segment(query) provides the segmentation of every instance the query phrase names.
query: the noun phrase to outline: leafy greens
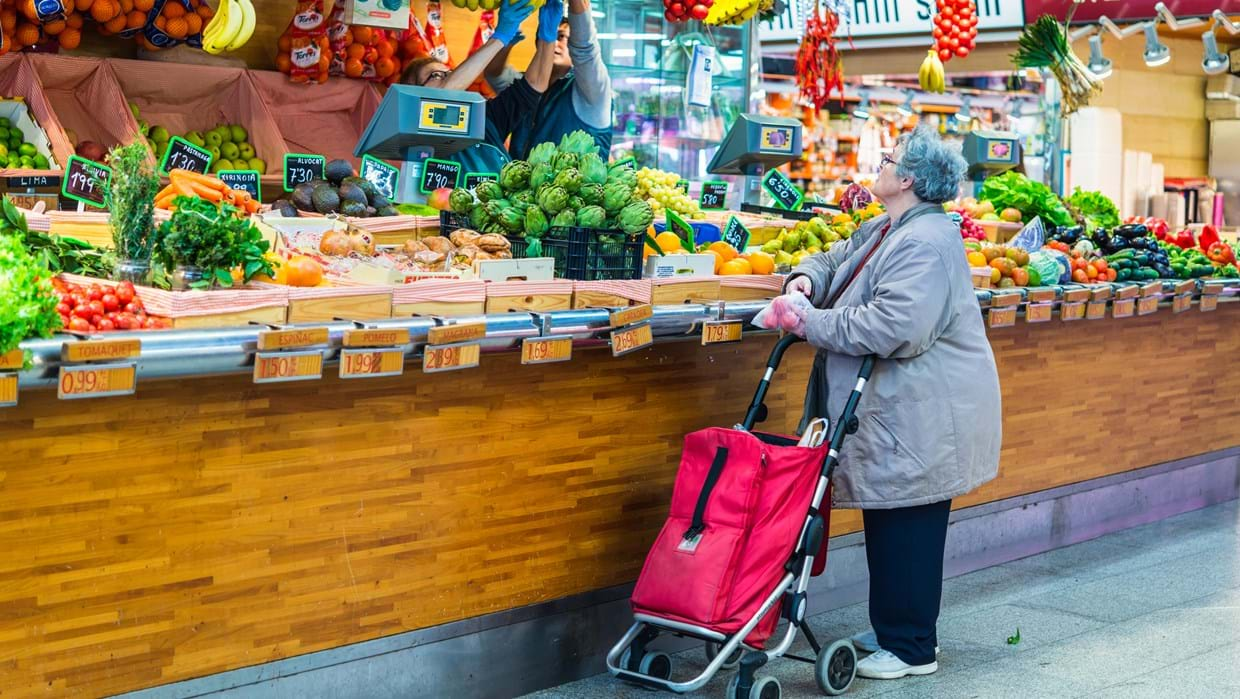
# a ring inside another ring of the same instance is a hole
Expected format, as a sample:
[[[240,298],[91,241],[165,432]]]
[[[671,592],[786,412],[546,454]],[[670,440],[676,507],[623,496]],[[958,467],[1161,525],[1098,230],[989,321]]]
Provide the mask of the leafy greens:
[[[1074,222],[1072,216],[1059,198],[1050,188],[1019,173],[1009,171],[986,179],[978,195],[978,199],[992,202],[997,211],[1010,207],[1019,210],[1027,221],[1036,216],[1040,217],[1045,224],[1053,226],[1071,226]]]
[[[1119,211],[1113,202],[1099,191],[1085,191],[1077,187],[1074,192],[1065,202],[1070,210],[1075,213],[1089,232],[1099,228],[1108,229],[1114,228],[1120,224]]]

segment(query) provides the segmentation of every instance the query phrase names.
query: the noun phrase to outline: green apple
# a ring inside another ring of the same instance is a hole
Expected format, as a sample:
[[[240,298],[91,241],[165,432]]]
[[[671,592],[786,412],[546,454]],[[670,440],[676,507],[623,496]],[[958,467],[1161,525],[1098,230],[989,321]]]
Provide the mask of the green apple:
[[[220,159],[212,163],[211,168],[211,173],[217,173],[222,170],[230,170],[235,169],[232,162],[227,159]]]
[[[209,148],[219,148],[223,141],[221,134],[215,130],[210,130],[203,137],[205,146]]]
[[[204,136],[199,131],[190,131],[184,136],[185,140],[200,148],[205,146]]]
[[[139,118],[140,115],[139,108],[134,102],[129,102],[128,105],[130,110],[132,114],[135,119]]]
[[[156,125],[150,129],[150,137],[155,141],[161,143],[166,143],[170,140],[171,136],[169,132],[165,127]]]
[[[261,174],[266,172],[266,164],[262,159],[255,157],[249,159],[247,164],[248,164],[249,169],[259,172]]]
[[[235,143],[239,144],[248,141],[248,134],[245,128],[239,125],[231,125],[229,128],[231,132],[231,140]]]
[[[220,151],[224,158],[229,160],[233,160],[237,158],[239,154],[239,148],[235,143],[229,142],[225,142],[221,144]]]
[[[241,159],[249,160],[256,157],[256,153],[252,145],[247,142],[242,142],[238,147]]]

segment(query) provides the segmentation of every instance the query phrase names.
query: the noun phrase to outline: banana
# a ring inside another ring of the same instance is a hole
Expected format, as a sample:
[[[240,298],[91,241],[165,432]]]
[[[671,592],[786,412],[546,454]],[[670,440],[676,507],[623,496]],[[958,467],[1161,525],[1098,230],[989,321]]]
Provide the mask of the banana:
[[[240,48],[249,41],[254,31],[256,22],[256,14],[253,6],[250,0],[235,0],[236,4],[235,10],[239,8],[242,10],[242,18],[241,25],[238,32],[228,44],[225,50],[234,51]]]
[[[479,9],[479,5],[478,0],[467,0],[466,6],[469,11],[476,11]]]
[[[943,65],[936,51],[932,49],[927,51],[927,56],[923,61],[918,71],[919,85],[923,90],[935,93],[942,93],[945,89],[945,77]]]
[[[219,54],[226,50],[241,29],[244,17],[244,11],[240,8],[233,5],[234,0],[221,0],[215,17],[208,27],[208,31],[204,36],[203,49],[212,54]]]

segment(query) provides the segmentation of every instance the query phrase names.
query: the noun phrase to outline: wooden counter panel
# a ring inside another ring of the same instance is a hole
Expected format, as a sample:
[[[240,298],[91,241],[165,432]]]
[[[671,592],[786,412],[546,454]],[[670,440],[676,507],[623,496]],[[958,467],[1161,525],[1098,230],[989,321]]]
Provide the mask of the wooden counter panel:
[[[143,383],[135,396],[60,404],[50,391],[24,391],[19,408],[0,411],[0,441],[8,450],[0,469],[0,681],[5,696],[101,696],[242,667],[632,581],[665,514],[683,434],[708,425],[731,425],[742,417],[772,341],[755,335],[738,345],[705,349],[694,343],[666,344],[614,360],[606,351],[579,352],[570,363],[521,367],[517,355],[484,356],[480,369],[382,379],[253,386],[245,376]],[[1004,388],[1005,440],[1001,478],[958,502],[960,506],[1031,492],[1237,444],[1240,338],[1238,305],[1224,305],[1215,313],[1162,314],[1119,321],[1011,328],[992,333]],[[791,431],[797,422],[811,355],[804,345],[791,351],[769,397],[773,430]],[[857,511],[833,516],[833,535],[858,529]]]

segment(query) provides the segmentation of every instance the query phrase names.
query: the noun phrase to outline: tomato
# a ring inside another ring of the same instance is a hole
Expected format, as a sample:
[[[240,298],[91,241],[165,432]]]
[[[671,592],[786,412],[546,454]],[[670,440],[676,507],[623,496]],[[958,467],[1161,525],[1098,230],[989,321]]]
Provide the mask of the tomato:
[[[940,48],[938,52],[941,61],[946,62],[950,60],[953,55],[952,51],[947,48]]]
[[[107,311],[116,311],[120,306],[119,298],[114,294],[110,293],[106,293],[100,299]]]
[[[71,306],[63,301],[60,301],[56,306],[56,310],[60,315],[65,316],[69,315],[71,310]]]
[[[963,42],[962,46],[966,47],[970,51],[975,48],[975,42],[973,38],[970,38]]]
[[[135,299],[124,306],[124,310],[127,312],[136,314],[144,311],[144,307],[139,299]]]
[[[955,50],[955,55],[959,57],[963,58],[967,57],[969,53],[969,48],[963,45],[959,45]]]
[[[98,330],[103,331],[111,331],[116,329],[116,326],[113,321],[106,318],[103,318],[98,321],[97,326]]]
[[[679,17],[673,13],[669,8],[667,11],[666,9],[664,15],[666,21],[671,22],[675,22],[679,21]]]
[[[114,293],[121,305],[131,302],[135,297],[134,287],[126,282],[116,287]]]
[[[79,317],[72,317],[66,327],[71,331],[80,332],[89,332],[91,329],[91,325],[86,319]]]
[[[99,300],[91,300],[87,305],[92,316],[102,316],[106,311],[103,303]]]
[[[692,6],[690,14],[694,19],[700,20],[704,20],[709,13],[709,8],[703,4],[699,3]]]
[[[958,38],[952,36],[946,43],[949,48],[954,51],[959,48],[960,42]]]
[[[99,300],[102,296],[104,292],[102,287],[97,284],[92,284],[89,288],[87,295],[90,300]]]
[[[89,301],[89,300],[85,295],[81,294],[74,294],[70,297],[71,301],[70,305],[76,308],[77,307],[86,305]]]
[[[156,329],[160,327],[158,322],[156,319],[148,317],[145,320],[142,325],[142,329]]]
[[[79,317],[84,319],[88,319],[93,315],[93,311],[89,307],[89,302],[76,306],[72,309],[71,314],[74,317]]]
[[[944,33],[941,27],[935,26],[932,31],[933,39],[938,40],[943,37]]]

